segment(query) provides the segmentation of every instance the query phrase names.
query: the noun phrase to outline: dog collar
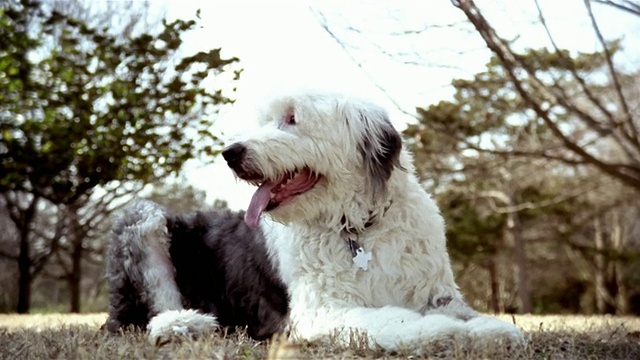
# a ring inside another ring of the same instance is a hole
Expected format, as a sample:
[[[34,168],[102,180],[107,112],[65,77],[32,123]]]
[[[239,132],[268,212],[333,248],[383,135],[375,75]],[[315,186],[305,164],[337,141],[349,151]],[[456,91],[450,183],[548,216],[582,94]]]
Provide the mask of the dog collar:
[[[363,231],[374,225],[378,221],[379,217],[383,217],[394,202],[390,201],[384,206],[382,213],[375,214],[369,213],[369,216],[364,223]],[[358,235],[361,231],[356,227],[351,225],[345,215],[343,215],[340,221],[343,229],[342,232],[351,235]]]
[[[368,263],[372,258],[372,254],[370,251],[366,251],[357,241],[358,236],[360,232],[355,227],[351,227],[345,215],[343,215],[341,222],[343,226],[342,235],[352,256],[352,261],[357,267],[366,271],[368,268]],[[364,224],[364,230],[365,230],[376,223],[378,219],[378,214],[375,215],[371,214]],[[384,216],[392,204],[392,201],[389,201],[382,211],[381,215]]]
[[[344,240],[347,244],[352,256],[352,260],[357,267],[362,269],[366,271],[368,268],[368,263],[372,258],[372,253],[365,250],[355,239],[350,236],[346,236]]]

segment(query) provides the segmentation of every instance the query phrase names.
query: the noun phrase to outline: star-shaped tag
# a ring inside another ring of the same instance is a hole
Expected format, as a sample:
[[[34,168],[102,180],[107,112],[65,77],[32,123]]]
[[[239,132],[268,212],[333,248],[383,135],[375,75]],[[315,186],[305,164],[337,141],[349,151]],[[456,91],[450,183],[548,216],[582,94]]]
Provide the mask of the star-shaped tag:
[[[371,252],[367,252],[361,247],[360,247],[356,250],[356,254],[352,259],[354,263],[357,267],[362,269],[366,271],[368,268],[368,262],[372,259],[372,255]]]

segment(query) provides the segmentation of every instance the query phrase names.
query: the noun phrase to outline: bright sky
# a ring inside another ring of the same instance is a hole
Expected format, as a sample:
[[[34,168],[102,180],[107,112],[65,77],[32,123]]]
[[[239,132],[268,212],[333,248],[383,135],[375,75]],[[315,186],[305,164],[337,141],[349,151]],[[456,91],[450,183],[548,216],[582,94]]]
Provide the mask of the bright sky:
[[[238,89],[238,107],[242,106],[244,99],[253,99],[273,87],[293,83],[311,84],[364,94],[377,99],[389,108],[393,123],[400,129],[411,119],[397,110],[387,95],[407,111],[444,99],[452,93],[450,81],[458,77],[467,77],[483,69],[489,55],[479,37],[466,25],[452,27],[447,25],[464,22],[464,15],[447,0],[315,1],[213,1],[167,0],[169,17],[193,18],[197,9],[201,9],[201,27],[187,38],[187,46],[200,50],[221,47],[224,55],[239,57],[244,70]],[[542,27],[535,25],[537,11],[533,0],[508,1],[478,1],[478,5],[503,37],[515,39],[530,47],[545,46],[549,43]],[[592,51],[598,48],[582,0],[539,0],[559,46],[579,51]],[[185,175],[193,185],[206,191],[210,202],[217,198],[227,200],[231,209],[245,209],[255,188],[236,181],[221,157],[213,164],[190,164]],[[624,36],[627,46],[634,48],[621,61],[638,65],[640,21],[619,12],[595,7],[603,31],[609,38]],[[241,132],[251,120],[231,109],[223,113],[216,127],[230,138],[234,132]],[[318,11],[322,13],[332,29],[352,47],[352,55],[362,62],[366,71],[361,70],[320,25]],[[420,35],[397,35],[405,31],[421,29],[428,25],[432,28]],[[381,54],[381,50],[394,54],[403,54],[404,63]],[[386,96],[378,87],[385,88]]]

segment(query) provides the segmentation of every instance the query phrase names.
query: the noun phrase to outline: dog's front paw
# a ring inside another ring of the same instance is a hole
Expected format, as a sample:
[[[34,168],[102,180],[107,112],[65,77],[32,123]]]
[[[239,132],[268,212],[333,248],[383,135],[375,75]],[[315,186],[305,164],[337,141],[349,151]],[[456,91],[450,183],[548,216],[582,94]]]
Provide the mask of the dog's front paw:
[[[200,313],[195,310],[172,310],[163,312],[153,317],[148,324],[148,337],[150,342],[157,345],[165,344],[175,337],[195,337],[199,336],[205,332],[212,330],[219,326],[215,316]]]
[[[526,345],[526,341],[524,335],[521,330],[512,324],[489,316],[478,316],[467,321],[466,324],[469,330],[469,335],[473,338],[485,342],[489,341],[501,344],[507,346],[522,346]]]

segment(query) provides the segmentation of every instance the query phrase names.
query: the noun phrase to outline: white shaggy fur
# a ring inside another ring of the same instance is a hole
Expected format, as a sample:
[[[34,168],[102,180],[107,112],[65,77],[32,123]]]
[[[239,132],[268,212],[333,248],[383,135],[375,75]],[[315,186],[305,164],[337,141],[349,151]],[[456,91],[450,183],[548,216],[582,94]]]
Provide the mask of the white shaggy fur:
[[[216,328],[218,324],[215,317],[207,314],[202,314],[195,310],[174,310],[162,312],[151,319],[148,325],[149,331],[149,342],[156,344],[161,344],[170,340],[172,336],[190,337],[198,335]]]
[[[313,340],[338,332],[338,337],[346,346],[353,332],[366,333],[371,344],[392,350],[407,347],[417,349],[424,343],[454,338],[481,338],[492,341],[498,339],[518,344],[524,340],[522,334],[515,326],[490,317],[480,316],[465,303],[455,282],[446,246],[444,221],[435,202],[417,181],[410,153],[403,147],[387,165],[379,159],[390,150],[389,137],[399,136],[390,123],[384,109],[368,101],[330,93],[302,92],[275,98],[260,114],[260,128],[256,133],[246,135],[237,142],[247,149],[242,164],[264,176],[262,181],[279,179],[287,172],[307,167],[322,176],[312,189],[268,212],[274,223],[263,217],[260,225],[267,236],[270,255],[278,263],[280,273],[290,292],[290,317],[293,336]],[[346,241],[347,237],[354,240],[373,256],[366,271],[355,266]],[[390,171],[388,180],[384,178],[385,169]]]

